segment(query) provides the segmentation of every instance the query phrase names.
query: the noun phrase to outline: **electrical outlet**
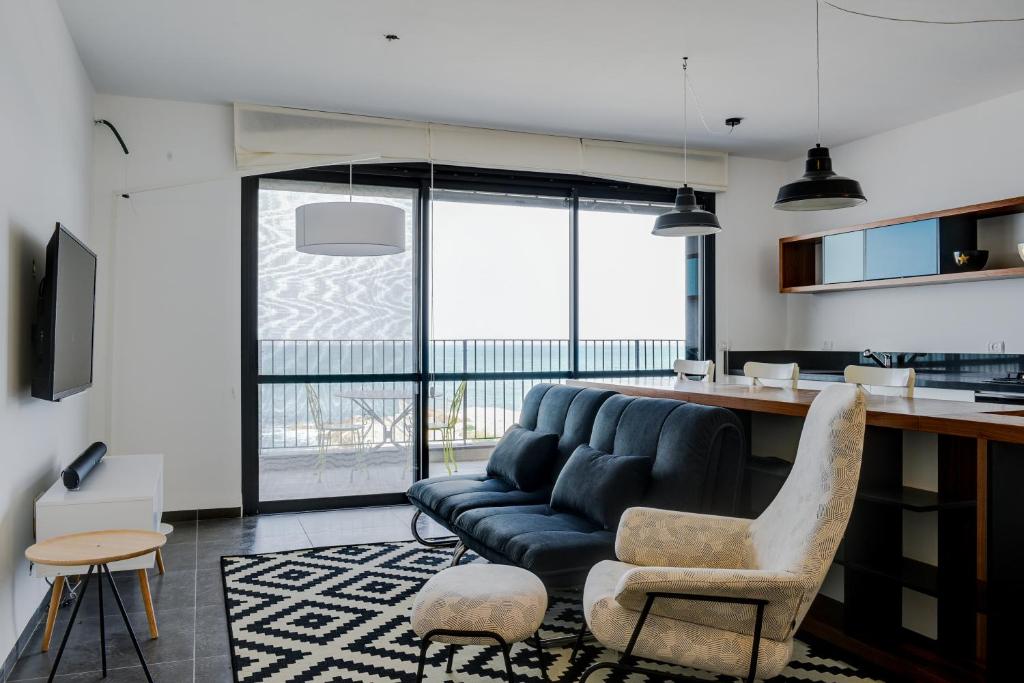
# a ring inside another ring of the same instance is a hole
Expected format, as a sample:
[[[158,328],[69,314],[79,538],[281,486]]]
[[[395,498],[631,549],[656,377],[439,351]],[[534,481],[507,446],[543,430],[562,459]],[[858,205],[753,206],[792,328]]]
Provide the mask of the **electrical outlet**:
[[[718,346],[718,350],[726,351],[730,349],[730,341],[728,339],[719,341]]]
[[[1000,340],[998,341],[989,341],[987,349],[989,353],[1005,353],[1005,341]]]
[[[822,344],[822,350],[826,351],[830,351],[834,350],[834,340],[824,340]]]

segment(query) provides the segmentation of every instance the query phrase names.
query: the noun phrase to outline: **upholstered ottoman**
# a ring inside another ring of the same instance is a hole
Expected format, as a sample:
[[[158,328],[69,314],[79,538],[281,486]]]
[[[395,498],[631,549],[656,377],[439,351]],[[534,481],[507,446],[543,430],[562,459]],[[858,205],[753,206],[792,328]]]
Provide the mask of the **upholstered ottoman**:
[[[547,609],[547,592],[541,580],[529,571],[516,567],[492,564],[470,564],[446,569],[427,580],[414,601],[411,617],[413,631],[422,639],[416,681],[422,681],[428,646],[434,641],[448,644],[447,672],[451,672],[455,645],[498,645],[503,653],[509,683],[514,681],[510,655],[511,644],[531,639],[536,649],[542,676],[547,680],[541,645],[537,633]]]

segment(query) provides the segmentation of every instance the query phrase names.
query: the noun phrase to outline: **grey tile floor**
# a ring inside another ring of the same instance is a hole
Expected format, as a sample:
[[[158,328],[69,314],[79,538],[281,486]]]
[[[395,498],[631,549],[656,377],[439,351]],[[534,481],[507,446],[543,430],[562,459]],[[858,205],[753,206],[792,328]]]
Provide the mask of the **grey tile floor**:
[[[167,572],[162,577],[154,569],[150,571],[150,584],[161,637],[151,641],[134,571],[114,575],[117,585],[155,681],[171,683],[216,683],[232,681],[220,561],[221,555],[248,554],[335,545],[412,539],[410,524],[413,510],[409,505],[276,515],[177,523],[163,552]],[[113,683],[146,680],[107,586],[104,604],[107,644],[108,678],[101,678],[99,635],[99,612],[94,584],[90,586],[60,664],[57,681],[81,683],[104,680]],[[37,627],[28,646],[11,674],[10,681],[45,681],[72,611],[70,604],[60,609],[49,653],[41,653],[42,623]],[[445,534],[443,529],[426,518],[420,520],[421,533],[434,536]]]

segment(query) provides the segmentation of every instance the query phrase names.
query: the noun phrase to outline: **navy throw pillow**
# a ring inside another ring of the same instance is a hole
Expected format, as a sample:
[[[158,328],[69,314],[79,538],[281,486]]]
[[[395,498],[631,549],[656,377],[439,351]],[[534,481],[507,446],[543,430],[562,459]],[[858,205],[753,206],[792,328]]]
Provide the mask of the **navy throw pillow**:
[[[608,530],[616,529],[621,516],[626,509],[641,502],[650,478],[652,459],[643,456],[618,455],[605,453],[584,444],[577,447],[559,474],[554,487],[550,505],[556,511],[572,513],[584,517]]]
[[[509,484],[523,491],[531,491],[543,488],[549,484],[551,473],[558,451],[559,434],[538,432],[524,428],[519,425],[513,425],[507,431],[496,446],[491,455],[486,468],[487,476],[500,478]]]

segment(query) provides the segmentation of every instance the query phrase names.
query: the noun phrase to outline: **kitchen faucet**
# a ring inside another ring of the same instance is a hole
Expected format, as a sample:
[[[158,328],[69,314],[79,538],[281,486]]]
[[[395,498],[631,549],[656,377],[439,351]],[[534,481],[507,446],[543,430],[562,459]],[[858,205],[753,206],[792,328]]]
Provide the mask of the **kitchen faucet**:
[[[871,349],[865,349],[861,355],[865,358],[869,358],[875,362],[879,367],[886,368],[891,368],[893,358],[892,354],[882,352],[882,353],[873,352]]]

